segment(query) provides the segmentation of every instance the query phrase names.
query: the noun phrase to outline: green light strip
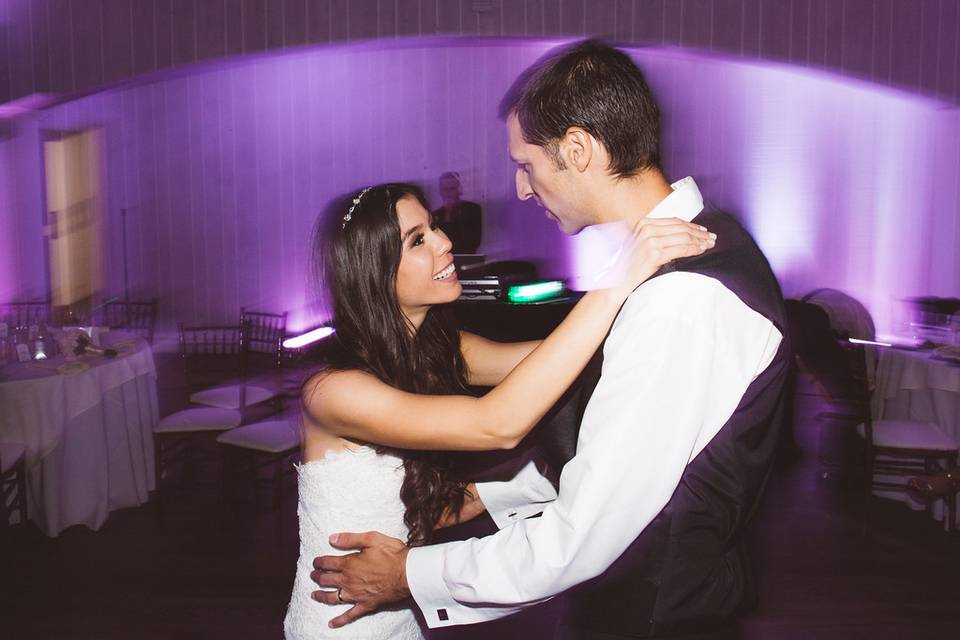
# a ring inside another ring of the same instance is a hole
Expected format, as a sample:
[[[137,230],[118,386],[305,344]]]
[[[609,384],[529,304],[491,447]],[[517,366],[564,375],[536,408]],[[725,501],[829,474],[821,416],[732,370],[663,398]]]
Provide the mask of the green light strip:
[[[564,288],[564,282],[557,280],[513,286],[508,289],[507,296],[508,300],[513,303],[522,303],[542,301],[557,296],[563,292]]]

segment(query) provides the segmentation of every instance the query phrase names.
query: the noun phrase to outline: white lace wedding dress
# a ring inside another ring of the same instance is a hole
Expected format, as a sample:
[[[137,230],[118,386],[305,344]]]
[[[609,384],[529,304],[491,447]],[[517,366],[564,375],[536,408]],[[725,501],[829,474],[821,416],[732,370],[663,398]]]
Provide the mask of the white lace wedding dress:
[[[316,640],[326,638],[349,640],[420,640],[424,637],[409,606],[383,610],[361,618],[344,627],[333,629],[328,627],[328,621],[346,611],[352,605],[329,605],[312,600],[310,594],[319,587],[310,578],[314,557],[321,555],[338,555],[346,552],[331,548],[327,540],[331,533],[377,531],[405,541],[408,531],[403,522],[404,507],[399,496],[404,471],[401,458],[387,454],[379,454],[371,447],[360,447],[349,451],[328,453],[324,459],[298,465],[300,552],[292,594],[284,624],[286,640]]]

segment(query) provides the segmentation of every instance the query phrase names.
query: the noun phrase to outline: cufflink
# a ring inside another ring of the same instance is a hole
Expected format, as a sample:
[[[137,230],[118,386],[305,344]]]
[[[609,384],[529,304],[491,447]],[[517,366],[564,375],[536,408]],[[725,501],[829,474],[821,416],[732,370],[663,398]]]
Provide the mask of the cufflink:
[[[440,621],[448,621],[448,615],[446,609],[441,608],[437,610],[437,615]]]

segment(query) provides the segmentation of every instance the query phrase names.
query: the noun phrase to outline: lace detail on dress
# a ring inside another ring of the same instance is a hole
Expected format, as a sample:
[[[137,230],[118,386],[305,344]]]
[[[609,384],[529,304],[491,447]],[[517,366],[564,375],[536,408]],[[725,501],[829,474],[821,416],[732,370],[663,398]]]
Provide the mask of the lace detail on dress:
[[[297,465],[299,494],[298,509],[300,536],[300,553],[293,590],[284,624],[286,640],[315,640],[325,638],[349,640],[421,640],[423,636],[409,604],[376,612],[339,629],[328,628],[328,621],[347,610],[351,605],[328,605],[311,600],[310,593],[318,588],[310,578],[313,559],[319,555],[341,554],[346,552],[331,548],[328,542],[329,535],[338,532],[380,531],[386,535],[406,540],[408,531],[403,522],[404,509],[399,493],[404,476],[403,461],[394,455],[378,453],[370,447],[361,447],[341,452],[328,452],[324,459]]]

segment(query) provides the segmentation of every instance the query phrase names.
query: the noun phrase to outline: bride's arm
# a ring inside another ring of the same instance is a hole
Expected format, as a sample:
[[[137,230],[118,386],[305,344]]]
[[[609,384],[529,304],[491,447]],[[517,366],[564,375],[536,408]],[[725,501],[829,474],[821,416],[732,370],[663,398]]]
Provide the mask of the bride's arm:
[[[401,391],[364,372],[346,371],[331,373],[309,382],[304,393],[304,406],[308,419],[336,435],[392,447],[425,450],[487,450],[512,448],[526,435],[576,378],[602,341],[628,294],[663,264],[675,258],[701,253],[708,245],[703,227],[673,220],[655,220],[639,222],[627,254],[629,265],[621,286],[587,293],[549,337],[519,363],[502,382],[483,397],[422,395]]]
[[[423,395],[399,390],[364,372],[353,370],[328,373],[308,382],[304,395],[305,408],[311,421],[338,436],[400,448],[423,450],[494,450],[514,447],[531,429],[569,386],[598,347],[625,298],[624,291],[602,290],[587,293],[556,330],[536,349],[518,364],[502,383],[480,398],[456,395]]]
[[[467,365],[468,379],[469,384],[479,386],[494,386],[502,382],[509,373],[532,351],[542,342],[541,340],[507,343],[496,342],[468,332],[461,331],[461,352]]]

